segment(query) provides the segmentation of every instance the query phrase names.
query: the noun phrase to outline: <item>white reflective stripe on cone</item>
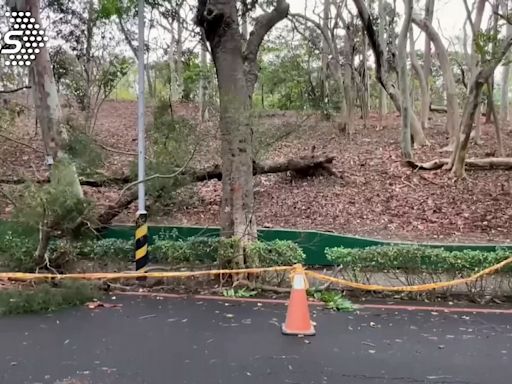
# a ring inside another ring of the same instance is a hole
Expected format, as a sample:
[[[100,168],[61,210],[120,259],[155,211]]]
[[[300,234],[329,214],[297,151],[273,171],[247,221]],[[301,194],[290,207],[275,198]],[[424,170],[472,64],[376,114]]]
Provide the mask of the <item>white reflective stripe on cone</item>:
[[[305,289],[305,276],[301,275],[295,275],[293,281],[293,289]]]

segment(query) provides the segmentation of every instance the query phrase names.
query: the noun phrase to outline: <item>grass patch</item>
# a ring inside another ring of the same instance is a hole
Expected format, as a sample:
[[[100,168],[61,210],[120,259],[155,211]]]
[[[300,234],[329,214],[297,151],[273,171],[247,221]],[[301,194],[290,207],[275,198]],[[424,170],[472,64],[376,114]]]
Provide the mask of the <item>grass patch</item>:
[[[350,300],[343,296],[340,292],[334,291],[312,291],[310,294],[317,300],[325,303],[325,307],[333,311],[340,312],[354,312],[355,308],[354,304]]]
[[[52,312],[66,308],[80,306],[92,300],[101,298],[102,293],[96,284],[85,282],[66,282],[59,283],[59,286],[54,286],[48,283],[40,284],[32,288],[17,288],[0,290],[0,315],[14,315],[34,313],[45,313]]]

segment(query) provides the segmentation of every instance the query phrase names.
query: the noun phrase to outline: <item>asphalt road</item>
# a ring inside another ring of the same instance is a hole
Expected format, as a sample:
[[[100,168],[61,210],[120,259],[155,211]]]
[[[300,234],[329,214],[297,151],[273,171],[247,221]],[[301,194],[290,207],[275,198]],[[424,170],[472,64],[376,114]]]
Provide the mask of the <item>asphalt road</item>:
[[[363,310],[353,314],[333,313],[314,308],[314,319],[317,323],[317,335],[310,338],[282,336],[279,327],[285,313],[283,304],[233,303],[171,299],[119,297],[114,301],[122,304],[122,308],[93,310],[82,308],[51,315],[0,318],[0,384],[58,383],[63,384],[200,384],[282,383],[301,384],[374,384],[391,383],[510,384],[512,380],[512,314],[463,314],[409,311]]]

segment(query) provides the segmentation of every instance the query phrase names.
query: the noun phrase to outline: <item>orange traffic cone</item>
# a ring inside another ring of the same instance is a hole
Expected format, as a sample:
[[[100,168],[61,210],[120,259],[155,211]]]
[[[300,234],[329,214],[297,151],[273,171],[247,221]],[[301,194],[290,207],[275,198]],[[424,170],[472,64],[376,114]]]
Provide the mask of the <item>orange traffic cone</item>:
[[[307,282],[303,267],[299,265],[297,266],[293,275],[292,288],[285,322],[282,326],[282,333],[285,335],[300,335],[311,336],[316,334],[312,321],[311,323],[308,305],[308,301],[306,292],[307,286]]]

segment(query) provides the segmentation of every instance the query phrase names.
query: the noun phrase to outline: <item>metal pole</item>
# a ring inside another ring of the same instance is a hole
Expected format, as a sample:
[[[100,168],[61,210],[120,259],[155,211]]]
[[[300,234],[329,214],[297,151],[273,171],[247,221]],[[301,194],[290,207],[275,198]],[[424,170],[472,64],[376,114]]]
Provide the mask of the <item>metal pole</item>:
[[[144,0],[139,0],[138,7],[138,128],[138,207],[136,223],[135,267],[138,271],[147,265],[149,260],[148,249],[148,237],[147,214],[145,207],[145,184],[143,181],[145,178],[145,126],[144,115],[145,103],[144,96],[145,92],[144,63],[144,49],[145,37],[144,33],[145,29],[144,16]]]

